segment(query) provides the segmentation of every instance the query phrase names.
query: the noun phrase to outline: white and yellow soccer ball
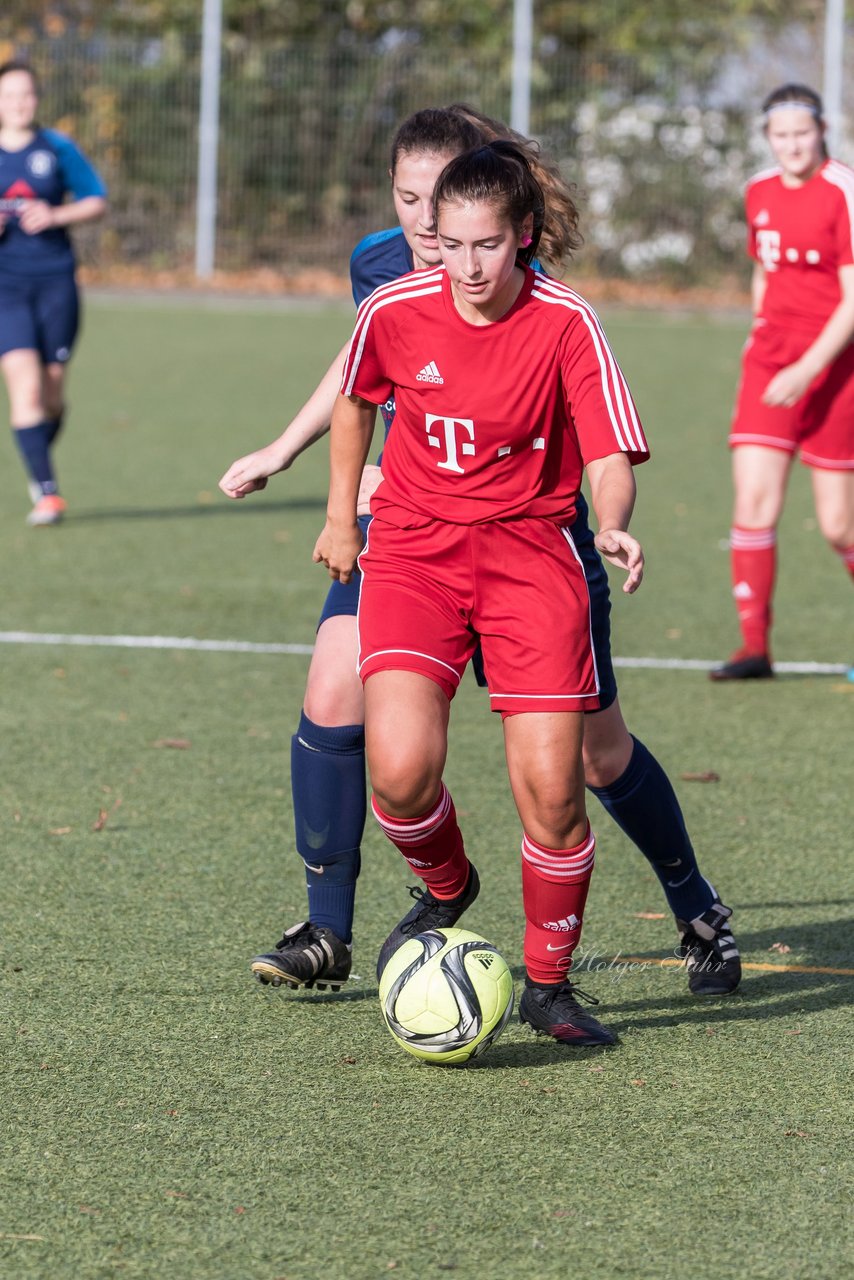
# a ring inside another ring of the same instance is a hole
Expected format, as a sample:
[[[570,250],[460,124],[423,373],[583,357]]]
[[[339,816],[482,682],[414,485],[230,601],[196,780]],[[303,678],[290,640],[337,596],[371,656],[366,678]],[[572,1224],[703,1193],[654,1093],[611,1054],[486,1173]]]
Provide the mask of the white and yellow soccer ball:
[[[395,1041],[409,1053],[426,1062],[441,1065],[460,1065],[483,1053],[497,1039],[512,1013],[514,999],[512,974],[497,948],[480,936],[461,928],[431,930],[405,941],[386,964],[378,990],[384,1019]]]

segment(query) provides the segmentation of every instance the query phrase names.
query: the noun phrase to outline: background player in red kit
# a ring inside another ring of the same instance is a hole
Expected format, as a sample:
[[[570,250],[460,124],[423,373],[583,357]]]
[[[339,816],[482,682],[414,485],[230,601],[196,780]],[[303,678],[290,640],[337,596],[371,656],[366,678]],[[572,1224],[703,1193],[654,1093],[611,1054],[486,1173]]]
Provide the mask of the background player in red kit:
[[[854,205],[854,170],[827,157],[821,99],[811,88],[793,83],[773,91],[764,103],[766,135],[778,166],[757,175],[746,187],[749,254],[754,258],[753,295],[754,323],[743,357],[742,374],[729,441],[733,454],[735,500],[731,544],[732,581],[743,644],[727,663],[710,673],[715,681],[772,676],[769,639],[776,563],[776,534],[792,460],[796,452],[811,469],[815,507],[821,532],[854,577]]]
[[[579,295],[529,269],[543,223],[544,197],[522,152],[510,142],[496,142],[453,159],[437,182],[434,205],[443,268],[411,275],[376,290],[360,309],[332,422],[329,516],[314,553],[335,579],[350,580],[363,541],[356,519],[359,486],[378,407],[394,395],[397,415],[384,452],[382,482],[374,495],[368,546],[358,559],[363,576],[359,618],[359,671],[365,686],[367,742],[375,817],[428,888],[382,946],[377,972],[405,938],[411,918],[421,930],[454,924],[479,893],[478,875],[466,856],[451,797],[442,781],[451,698],[479,639],[492,709],[503,713],[508,773],[524,832],[522,844],[526,987],[519,1011],[523,1021],[567,1044],[611,1044],[614,1036],[582,1009],[566,976],[578,941],[596,845],[585,812],[582,746],[584,711],[598,706],[598,682],[585,577],[570,531],[583,468],[587,467],[601,553],[628,572],[624,590],[635,591],[644,572],[641,545],[626,531],[636,495],[631,466],[649,455],[631,396],[594,313]]]

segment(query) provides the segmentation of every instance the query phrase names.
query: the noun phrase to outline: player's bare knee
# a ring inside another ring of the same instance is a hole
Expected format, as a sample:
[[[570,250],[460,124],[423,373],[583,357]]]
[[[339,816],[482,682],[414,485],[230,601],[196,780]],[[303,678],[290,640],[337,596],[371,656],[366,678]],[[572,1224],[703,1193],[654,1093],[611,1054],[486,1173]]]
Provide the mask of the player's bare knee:
[[[841,507],[830,511],[823,511],[819,517],[819,524],[823,536],[833,550],[839,553],[846,551],[854,542],[854,514]]]
[[[371,758],[371,785],[378,804],[385,813],[397,817],[416,817],[424,813],[437,801],[441,783],[441,775],[424,762],[400,753],[390,753],[389,757],[378,760]]]
[[[327,726],[362,723],[364,719],[364,704],[362,686],[355,671],[345,670],[333,664],[316,670],[312,667],[305,691],[303,708],[306,716],[315,724]]]
[[[586,828],[586,812],[583,797],[540,793],[529,798],[522,815],[524,829],[532,838],[546,847],[555,849],[573,846],[582,839]]]

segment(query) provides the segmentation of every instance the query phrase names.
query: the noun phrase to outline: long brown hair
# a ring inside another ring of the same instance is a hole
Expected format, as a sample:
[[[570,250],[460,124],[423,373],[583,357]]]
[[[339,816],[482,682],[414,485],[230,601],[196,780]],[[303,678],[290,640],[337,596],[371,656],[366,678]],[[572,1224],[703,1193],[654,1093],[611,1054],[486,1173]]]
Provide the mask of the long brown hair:
[[[438,223],[441,205],[452,202],[486,202],[494,206],[499,216],[508,220],[516,232],[520,233],[527,218],[533,216],[532,234],[528,244],[517,251],[517,260],[527,264],[535,258],[543,227],[545,207],[544,195],[522,150],[513,141],[496,140],[462,154],[448,164],[437,181],[433,197],[434,215]]]
[[[583,242],[579,227],[579,213],[573,196],[574,188],[565,181],[556,164],[543,158],[539,144],[523,136],[503,122],[487,116],[465,103],[454,103],[447,110],[472,124],[481,131],[484,141],[508,140],[514,143],[524,156],[536,181],[541,189],[545,200],[544,220],[537,256],[551,269],[561,269]]]

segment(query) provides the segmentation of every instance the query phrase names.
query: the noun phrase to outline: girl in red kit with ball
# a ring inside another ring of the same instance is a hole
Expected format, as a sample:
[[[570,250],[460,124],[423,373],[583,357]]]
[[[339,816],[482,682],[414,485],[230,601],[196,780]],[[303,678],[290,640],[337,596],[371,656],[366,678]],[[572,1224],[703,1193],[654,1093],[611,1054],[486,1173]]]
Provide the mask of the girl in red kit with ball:
[[[732,450],[735,499],[731,544],[733,590],[742,636],[742,647],[722,666],[710,672],[715,681],[773,676],[769,642],[776,563],[776,534],[792,460],[797,453],[811,472],[816,513],[822,534],[854,578],[854,218],[854,170],[827,156],[821,98],[807,86],[790,84],[773,91],[764,104],[765,132],[777,165],[757,175],[747,186],[748,249],[755,262],[752,288],[754,323],[743,355],[742,374],[729,441]]]
[[[451,698],[479,639],[493,708],[502,714],[511,787],[521,820],[527,983],[519,1011],[524,1022],[566,1044],[610,1044],[615,1037],[582,1007],[567,974],[579,935],[596,846],[585,812],[581,751],[584,712],[599,705],[586,580],[569,531],[584,467],[588,474],[601,554],[627,571],[626,592],[641,585],[643,550],[627,530],[636,494],[631,466],[649,455],[631,396],[593,310],[575,291],[530,269],[543,221],[543,195],[522,152],[512,143],[496,142],[459,156],[445,168],[433,192],[442,267],[406,276],[373,292],[360,309],[332,422],[329,516],[314,553],[334,578],[348,582],[358,558],[363,577],[359,617],[359,671],[365,688],[367,741],[375,818],[425,884],[414,910],[421,930],[453,926],[479,893],[479,878],[467,855],[443,776]],[[393,395],[398,413],[384,452],[383,479],[372,500],[373,519],[366,549],[355,517],[360,482],[378,407]],[[390,934],[380,954],[379,972],[406,936],[407,915]]]

